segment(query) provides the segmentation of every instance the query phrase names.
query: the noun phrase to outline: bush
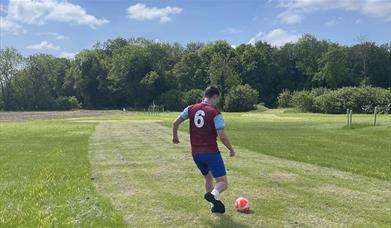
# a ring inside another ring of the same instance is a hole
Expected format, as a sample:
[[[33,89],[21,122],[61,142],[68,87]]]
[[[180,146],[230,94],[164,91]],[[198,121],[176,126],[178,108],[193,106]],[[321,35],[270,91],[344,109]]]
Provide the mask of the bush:
[[[225,101],[224,110],[234,112],[248,111],[254,109],[254,105],[257,104],[258,98],[259,95],[257,91],[253,89],[247,84],[245,85],[239,85],[231,89],[228,93],[225,98]]]
[[[72,96],[59,96],[55,101],[55,109],[60,110],[70,110],[80,108],[80,105],[76,97]]]
[[[340,98],[336,95],[338,91],[333,91],[326,93],[314,98],[314,106],[316,107],[312,108],[318,112],[325,113],[342,113],[346,111],[345,105],[343,103]]]
[[[390,113],[391,115],[391,88],[389,89],[388,90],[384,92],[385,99],[383,100],[385,100],[385,104],[381,106],[378,107],[378,112],[381,113]]]
[[[379,112],[386,113],[390,113],[391,101],[391,90],[389,89],[378,88],[368,86],[364,87],[346,87],[335,90],[324,90],[314,89],[310,91],[305,91],[295,92],[292,97],[292,105],[301,111],[307,112],[336,113],[345,113],[347,109],[351,109],[356,113],[373,113],[375,107],[378,107]]]
[[[278,99],[278,103],[279,107],[283,108],[292,107],[292,93],[287,89],[285,89],[279,94]]]
[[[184,103],[187,105],[193,104],[201,102],[201,101],[203,97],[203,91],[199,89],[193,89],[186,92],[184,92]]]
[[[164,106],[166,110],[175,111],[181,111],[186,105],[184,102],[184,95],[181,91],[173,89],[174,90],[169,90],[162,94],[157,98],[156,102],[158,105],[162,105]]]
[[[313,94],[312,95],[310,91],[295,91],[292,96],[292,105],[299,110],[303,112],[311,112],[315,111],[314,106],[314,102],[315,98]]]
[[[388,108],[385,108],[390,105],[389,99],[389,90],[374,87],[366,86],[367,87],[357,88],[358,89],[352,102],[357,105],[352,109],[357,111],[355,112],[366,113],[373,113],[375,107],[379,107],[382,111],[384,111]]]

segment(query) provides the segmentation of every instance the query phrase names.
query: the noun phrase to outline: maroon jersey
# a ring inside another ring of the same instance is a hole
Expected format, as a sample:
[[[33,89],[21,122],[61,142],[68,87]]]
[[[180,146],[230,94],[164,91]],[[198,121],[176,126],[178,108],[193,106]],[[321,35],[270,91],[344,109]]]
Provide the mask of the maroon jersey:
[[[220,114],[219,110],[215,107],[206,103],[197,103],[199,104],[189,105],[188,109],[190,132],[190,138],[192,149],[192,153],[194,154],[211,153],[215,153],[219,151],[217,144],[217,134],[214,122],[215,117]]]

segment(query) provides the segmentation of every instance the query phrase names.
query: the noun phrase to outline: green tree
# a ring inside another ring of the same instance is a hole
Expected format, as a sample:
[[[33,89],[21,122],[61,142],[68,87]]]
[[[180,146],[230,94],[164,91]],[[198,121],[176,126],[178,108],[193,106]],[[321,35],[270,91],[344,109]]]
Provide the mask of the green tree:
[[[0,51],[0,84],[1,94],[0,98],[2,99],[2,105],[5,110],[9,110],[11,107],[11,101],[12,91],[11,83],[18,70],[22,67],[23,63],[23,58],[21,54],[17,50],[13,48],[2,48]]]
[[[240,84],[240,81],[238,75],[237,75],[229,61],[228,61],[219,55],[214,55],[212,58],[208,71],[210,84],[214,84],[217,85],[221,92],[221,99],[220,103],[221,107],[224,107],[225,99],[225,95],[229,90],[231,88],[235,86]]]
[[[237,69],[240,77],[243,83],[250,85],[258,91],[263,91],[260,94],[262,100],[268,105],[273,105],[277,102],[275,100],[279,84],[279,81],[276,81],[277,76],[276,72],[276,65],[273,61],[274,53],[277,49],[272,47],[268,44],[264,42],[258,42],[254,45],[240,45],[236,50],[239,63]]]
[[[76,94],[79,99],[82,103],[84,108],[99,108],[106,107],[110,101],[108,86],[109,86],[107,76],[108,70],[103,61],[102,57],[97,50],[84,50],[75,56],[75,61],[74,59],[72,69],[69,73],[68,77],[73,77],[74,81],[74,86]]]
[[[319,40],[315,37],[311,35],[306,34],[300,38],[298,42],[294,46],[294,53],[296,60],[296,64],[297,68],[301,70],[305,76],[305,83],[306,89],[317,85],[316,80],[314,80],[314,76],[319,70],[319,60],[323,54],[327,51],[330,44],[326,41],[322,40]]]
[[[42,54],[29,56],[26,60],[26,67],[16,76],[14,86],[16,99],[14,105],[18,110],[50,110],[55,109],[55,100],[58,94],[57,87],[57,80],[62,76],[58,76],[57,73],[63,74],[62,70],[62,66],[58,65],[58,62],[56,58],[50,55]]]
[[[329,50],[319,59],[319,63],[320,67],[318,72],[315,75],[313,81],[317,81],[316,82],[324,87],[333,88],[337,88],[343,86],[348,86],[353,84],[353,81],[351,77],[351,73],[348,66],[348,53],[347,48],[334,46],[329,48]]]
[[[388,75],[391,75],[391,57],[390,44],[386,44],[379,46],[374,43],[370,42],[363,42],[349,48],[349,68],[355,77],[356,84],[365,85],[372,85],[386,87],[391,87],[391,77]]]
[[[203,96],[203,91],[199,89],[194,89],[184,92],[184,103],[187,105],[198,103],[202,100]]]
[[[194,52],[190,52],[184,55],[180,61],[173,67],[172,73],[176,79],[178,83],[179,88],[182,90],[198,89],[202,89],[206,87],[208,80],[208,72],[207,66],[204,62],[198,50]]]
[[[183,92],[180,91],[175,89],[172,89],[162,94],[157,98],[156,103],[165,107],[165,110],[175,111],[179,111],[183,109],[186,105],[184,102],[183,96]]]

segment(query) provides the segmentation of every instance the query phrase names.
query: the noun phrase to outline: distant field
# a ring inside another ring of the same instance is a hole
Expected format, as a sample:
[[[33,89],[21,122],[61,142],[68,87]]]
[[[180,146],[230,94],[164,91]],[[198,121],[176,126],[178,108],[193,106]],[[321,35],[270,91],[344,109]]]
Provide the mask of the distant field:
[[[96,111],[84,110],[80,110],[78,111],[57,111],[23,112],[0,112],[0,122],[3,121],[3,122],[8,121],[21,121],[41,119],[47,120],[48,119],[61,119],[66,118],[85,117],[89,117],[107,115],[115,115],[113,114],[119,115],[124,114],[123,112],[119,111]]]
[[[112,113],[104,115],[84,117],[67,115],[65,120],[39,120],[18,122],[7,120],[0,123],[0,227],[29,226],[87,226],[102,227],[179,226],[252,227],[256,226],[277,227],[285,226],[336,227],[386,227],[391,225],[389,213],[391,205],[391,115],[379,115],[379,126],[371,127],[372,115],[353,115],[353,129],[345,128],[345,115],[286,113],[281,110],[269,110],[261,113],[224,113],[227,131],[237,149],[238,156],[234,158],[227,157],[223,148],[231,188],[222,196],[228,207],[227,213],[221,217],[209,214],[209,206],[202,198],[203,193],[202,180],[190,157],[186,124],[181,128],[180,145],[172,145],[169,124],[178,113],[165,113],[157,115],[148,115],[141,113]],[[232,205],[236,197],[243,195],[251,200],[253,213],[245,215],[235,212]]]

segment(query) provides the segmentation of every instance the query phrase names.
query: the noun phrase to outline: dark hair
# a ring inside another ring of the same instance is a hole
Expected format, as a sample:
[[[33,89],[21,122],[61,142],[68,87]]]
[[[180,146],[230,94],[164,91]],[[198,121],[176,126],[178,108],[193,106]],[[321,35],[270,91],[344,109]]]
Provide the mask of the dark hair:
[[[212,98],[215,95],[220,96],[220,92],[218,88],[216,87],[218,86],[210,85],[212,86],[208,86],[204,92],[204,96],[208,98]]]

